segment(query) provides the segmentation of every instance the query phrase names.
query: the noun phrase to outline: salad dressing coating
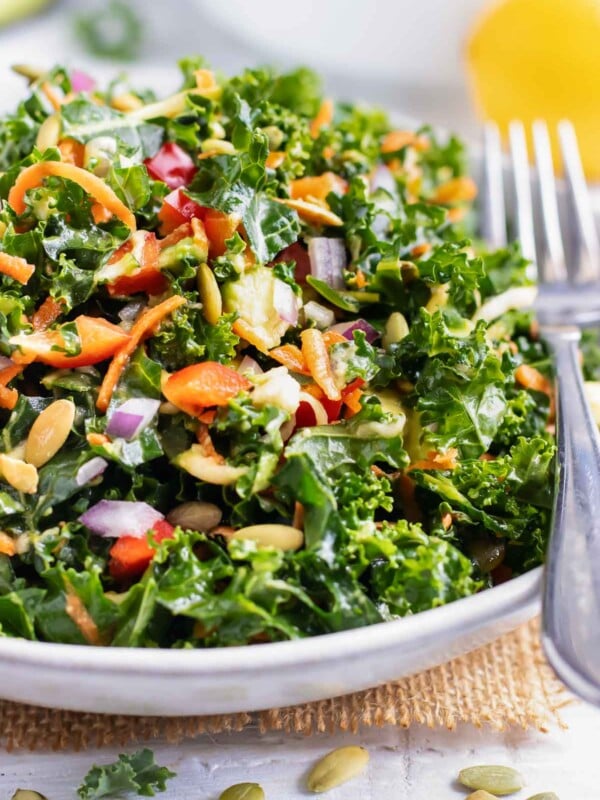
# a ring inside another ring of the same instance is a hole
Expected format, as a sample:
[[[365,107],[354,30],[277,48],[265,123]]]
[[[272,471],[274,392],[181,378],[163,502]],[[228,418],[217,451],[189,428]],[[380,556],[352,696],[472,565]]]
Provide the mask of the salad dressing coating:
[[[517,245],[490,254],[473,235],[475,184],[466,173],[463,145],[453,137],[443,141],[429,128],[396,130],[382,111],[323,98],[318,77],[305,68],[286,74],[252,69],[230,79],[216,77],[200,59],[186,59],[180,91],[164,100],[117,82],[104,91],[59,67],[32,81],[27,98],[0,122],[0,630],[6,636],[106,646],[210,647],[291,639],[362,626],[439,606],[499,583],[542,562],[549,528],[554,467],[553,384],[549,359],[522,298],[530,298],[530,270]],[[53,437],[43,428],[57,413],[65,402],[73,424]]]

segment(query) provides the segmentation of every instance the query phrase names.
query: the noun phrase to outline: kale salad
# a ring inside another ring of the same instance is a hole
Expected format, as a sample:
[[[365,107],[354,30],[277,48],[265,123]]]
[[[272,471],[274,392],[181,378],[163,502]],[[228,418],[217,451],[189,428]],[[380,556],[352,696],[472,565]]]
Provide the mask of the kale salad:
[[[553,501],[555,449],[551,366],[531,313],[532,275],[517,246],[489,253],[473,234],[476,185],[466,173],[465,149],[456,138],[440,138],[432,129],[398,130],[381,110],[324,99],[318,77],[305,68],[284,75],[262,68],[229,79],[214,74],[200,59],[186,59],[180,91],[163,100],[118,80],[102,91],[86,73],[58,68],[46,73],[17,66],[29,83],[28,97],[0,122],[0,633],[48,642],[141,647],[192,648],[252,644],[318,635],[395,619],[472,595],[542,563]]]

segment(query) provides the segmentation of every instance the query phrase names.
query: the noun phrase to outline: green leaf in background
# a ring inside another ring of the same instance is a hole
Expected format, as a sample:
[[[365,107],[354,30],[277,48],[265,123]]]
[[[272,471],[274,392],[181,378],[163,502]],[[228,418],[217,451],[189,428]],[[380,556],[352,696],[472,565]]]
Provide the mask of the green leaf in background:
[[[138,57],[143,39],[143,21],[127,3],[120,0],[112,0],[105,4],[98,4],[95,9],[85,14],[78,15],[75,19],[75,30],[83,45],[91,54],[101,58],[131,61]]]

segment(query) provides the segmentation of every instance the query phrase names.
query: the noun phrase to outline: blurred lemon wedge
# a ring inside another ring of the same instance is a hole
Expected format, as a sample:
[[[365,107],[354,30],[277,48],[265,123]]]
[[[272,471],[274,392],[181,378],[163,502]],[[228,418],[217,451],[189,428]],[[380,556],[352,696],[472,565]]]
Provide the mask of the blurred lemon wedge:
[[[586,173],[589,179],[600,180],[600,0],[497,0],[481,14],[473,26],[467,45],[468,72],[477,107],[483,118],[496,120],[505,134],[509,122],[516,118],[528,124],[536,119],[544,119],[552,126],[561,119],[569,118],[576,127]]]

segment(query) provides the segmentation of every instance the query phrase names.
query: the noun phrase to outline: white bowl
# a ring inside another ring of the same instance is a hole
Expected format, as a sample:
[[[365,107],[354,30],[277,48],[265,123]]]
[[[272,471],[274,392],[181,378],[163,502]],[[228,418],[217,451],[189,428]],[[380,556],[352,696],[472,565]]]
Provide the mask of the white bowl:
[[[342,695],[397,679],[439,664],[489,642],[533,617],[538,612],[542,568],[538,568],[502,585],[442,607],[390,622],[306,639],[252,646],[197,650],[160,650],[92,647],[43,643],[9,638],[0,639],[0,692],[5,699],[45,706],[92,712],[152,715],[199,715],[248,711],[285,706]]]

